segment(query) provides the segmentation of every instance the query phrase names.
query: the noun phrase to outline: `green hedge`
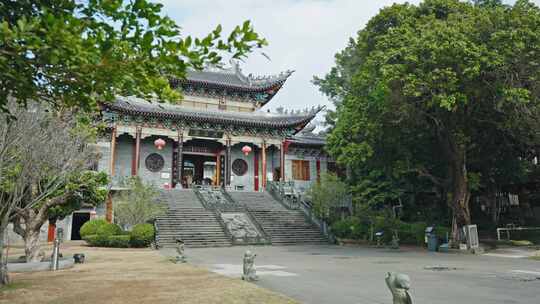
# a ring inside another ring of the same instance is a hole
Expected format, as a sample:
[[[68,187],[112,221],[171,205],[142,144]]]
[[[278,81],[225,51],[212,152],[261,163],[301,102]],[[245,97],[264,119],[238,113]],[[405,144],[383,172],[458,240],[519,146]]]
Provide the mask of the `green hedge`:
[[[356,217],[351,217],[337,221],[331,226],[332,231],[337,238],[358,239],[368,240],[371,232],[370,229],[373,224],[373,233],[381,231],[383,232],[382,241],[386,243],[391,241],[394,231],[397,231],[401,244],[406,244],[423,245],[425,238],[425,231],[427,224],[423,222],[417,222],[409,223],[394,219],[390,219],[380,216],[362,220]],[[441,239],[446,238],[446,234],[449,230],[449,228],[436,226],[435,233]]]
[[[130,244],[130,236],[128,235],[113,235],[108,238],[108,243],[107,247],[120,248],[128,248]]]
[[[117,225],[109,223],[103,220],[93,220],[86,223],[90,223],[85,229],[85,234],[81,235],[83,240],[85,240],[90,246],[99,247],[125,248],[130,247],[148,247],[154,239],[154,227],[150,224],[142,224],[134,226],[131,232],[124,231]]]
[[[99,228],[100,228],[109,224],[105,219],[94,219],[84,223],[80,229],[80,234],[83,239],[87,236],[92,235],[96,235]]]
[[[154,239],[154,235],[155,233],[154,228],[152,224],[139,224],[135,225],[130,233],[129,238],[130,245],[133,247],[147,247],[151,244]]]
[[[118,225],[110,223],[105,224],[107,225],[103,225],[98,228],[96,233],[97,235],[101,235],[107,237],[114,235],[121,235],[123,231],[122,230]]]

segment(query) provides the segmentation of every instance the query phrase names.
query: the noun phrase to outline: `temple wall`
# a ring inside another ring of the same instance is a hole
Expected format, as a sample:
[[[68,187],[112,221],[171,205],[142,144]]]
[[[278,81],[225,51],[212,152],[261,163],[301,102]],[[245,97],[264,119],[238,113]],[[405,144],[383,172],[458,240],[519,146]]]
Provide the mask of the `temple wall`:
[[[310,188],[313,183],[317,181],[317,164],[316,166],[317,158],[315,157],[302,157],[295,155],[287,154],[285,158],[285,166],[286,170],[285,175],[285,181],[294,181],[295,187],[297,189],[300,191],[305,191]],[[310,171],[310,181],[296,180],[293,179],[292,160],[305,160],[309,161]],[[320,158],[320,174],[323,174],[327,172],[327,167],[328,161],[324,158]]]
[[[254,191],[254,158],[256,154],[253,151],[246,156],[242,153],[241,148],[244,146],[239,144],[235,145],[231,148],[231,166],[235,159],[242,159],[246,161],[248,165],[248,169],[246,173],[242,176],[237,176],[231,170],[231,189],[235,190],[237,186],[243,186],[244,191]]]
[[[72,230],[73,212],[71,215],[67,216],[63,219],[56,222],[56,228],[62,228],[64,232],[64,236],[63,240],[67,241],[71,239],[72,234]],[[81,209],[74,212],[75,213],[90,213],[90,219],[99,218],[105,218],[105,205],[104,203],[93,209]],[[19,245],[24,243],[23,239],[17,234],[13,231],[13,225],[9,223],[8,227],[8,231],[7,236],[10,245],[17,244]],[[45,243],[46,241],[47,243],[49,222],[47,220],[43,225],[40,230],[40,241]]]
[[[130,136],[125,134],[118,137],[116,142],[115,165],[115,178],[121,179],[131,176],[131,171],[133,152],[134,139]]]
[[[100,171],[105,172],[109,175],[110,153],[110,142],[101,141],[103,142],[98,142],[97,145],[99,149],[99,157],[97,166],[97,170]]]
[[[171,183],[172,171],[172,166],[173,140],[168,138],[160,137],[166,141],[166,145],[164,146],[162,150],[158,150],[154,145],[154,141],[158,138],[153,136],[141,140],[141,148],[140,163],[138,175],[140,176],[143,181],[153,184],[162,189],[165,183]],[[147,157],[152,153],[156,153],[161,155],[164,159],[164,164],[163,169],[158,172],[153,172],[147,169],[145,162]]]

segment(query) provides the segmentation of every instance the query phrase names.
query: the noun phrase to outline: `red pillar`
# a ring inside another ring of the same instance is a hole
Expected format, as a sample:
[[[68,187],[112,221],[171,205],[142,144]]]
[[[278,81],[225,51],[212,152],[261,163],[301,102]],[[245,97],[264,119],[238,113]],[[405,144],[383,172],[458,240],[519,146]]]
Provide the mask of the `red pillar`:
[[[112,223],[113,219],[113,207],[112,196],[110,192],[109,192],[106,203],[106,221],[110,223]]]
[[[258,191],[259,189],[259,154],[256,146],[255,145],[253,154],[254,156],[254,191]]]
[[[136,129],[135,141],[132,158],[131,173],[132,176],[136,176],[138,173],[140,158],[140,148],[141,130],[138,126]]]
[[[320,166],[321,164],[319,159],[317,159],[316,162],[316,166],[317,178],[317,182],[320,182],[320,176],[321,170],[321,166]]]
[[[56,225],[52,223],[49,223],[48,230],[48,234],[47,241],[49,242],[53,242],[55,237],[55,233]]]

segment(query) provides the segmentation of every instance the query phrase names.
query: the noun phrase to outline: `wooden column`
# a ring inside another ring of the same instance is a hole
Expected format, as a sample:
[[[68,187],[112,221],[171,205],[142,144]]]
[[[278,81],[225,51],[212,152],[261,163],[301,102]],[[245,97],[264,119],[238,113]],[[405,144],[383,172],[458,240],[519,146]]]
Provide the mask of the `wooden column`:
[[[220,148],[216,154],[216,180],[214,181],[215,185],[215,186],[219,186],[221,181],[221,150]]]
[[[231,182],[231,140],[229,139],[227,139],[226,143],[225,168],[225,178],[226,186],[229,186]]]
[[[316,170],[317,178],[317,182],[320,182],[321,172],[321,164],[320,159],[317,159],[316,162]]]
[[[52,223],[49,223],[48,227],[48,231],[47,242],[53,242],[55,238],[56,229],[56,225]]]
[[[140,150],[141,132],[141,128],[137,127],[136,130],[134,151],[132,163],[132,168],[131,172],[132,176],[134,176],[138,175],[138,170],[140,166]]]
[[[285,165],[286,141],[284,140],[281,145],[280,154],[280,181],[285,181]]]
[[[113,206],[112,195],[110,191],[109,193],[106,202],[106,221],[110,223],[114,222],[113,221]]]
[[[253,150],[254,164],[254,191],[259,191],[259,154],[258,150],[256,146],[255,145]]]
[[[267,166],[266,147],[266,141],[263,141],[262,146],[262,189],[264,190],[266,189],[267,181]]]
[[[110,174],[111,178],[114,177],[115,173],[115,166],[116,138],[117,133],[116,126],[114,126],[111,133],[111,137],[110,156],[110,162],[109,167],[110,165]]]
[[[177,173],[178,179],[177,184],[180,185],[179,188],[182,188],[183,168],[183,130],[179,130],[178,133],[177,157]]]

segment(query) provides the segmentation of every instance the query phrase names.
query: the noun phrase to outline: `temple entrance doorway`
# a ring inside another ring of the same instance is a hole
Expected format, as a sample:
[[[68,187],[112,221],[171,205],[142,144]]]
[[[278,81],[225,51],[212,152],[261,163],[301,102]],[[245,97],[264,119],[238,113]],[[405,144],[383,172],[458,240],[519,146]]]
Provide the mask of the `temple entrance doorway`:
[[[84,223],[85,223],[90,220],[90,213],[88,212],[74,212],[72,215],[71,237],[71,240],[81,240],[80,229]]]
[[[185,188],[192,188],[198,185],[204,185],[208,186],[213,185],[220,185],[223,179],[222,174],[223,169],[222,156],[224,149],[223,145],[216,141],[205,139],[195,138],[184,143],[183,145],[181,177],[182,187]]]
[[[216,157],[214,156],[196,155],[184,154],[183,159],[183,169],[182,176],[183,180],[182,183],[184,188],[191,188],[196,185],[214,185],[217,179],[216,172]]]

